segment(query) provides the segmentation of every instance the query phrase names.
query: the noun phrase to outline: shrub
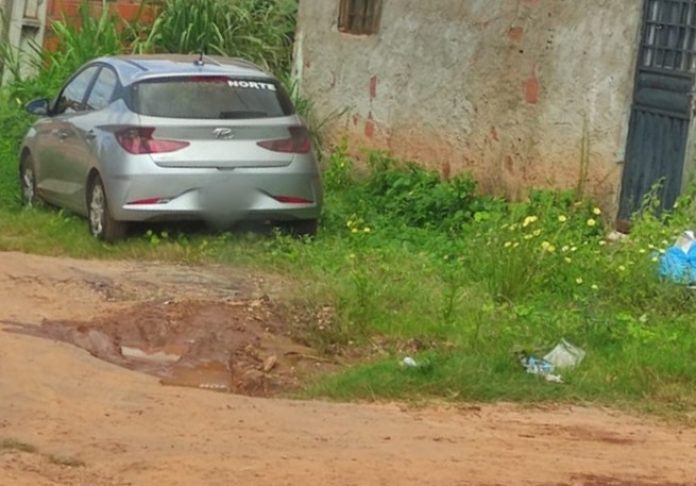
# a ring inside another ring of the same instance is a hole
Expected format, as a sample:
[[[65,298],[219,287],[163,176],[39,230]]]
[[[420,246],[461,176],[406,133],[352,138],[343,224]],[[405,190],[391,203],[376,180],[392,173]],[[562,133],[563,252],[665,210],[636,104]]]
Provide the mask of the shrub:
[[[138,27],[137,21],[128,24],[105,8],[99,16],[94,16],[87,1],[82,1],[77,19],[54,21],[52,27],[56,40],[56,50],[50,51],[35,45],[30,46],[31,52],[23,53],[4,43],[0,45],[0,61],[10,72],[14,80],[9,89],[12,97],[24,102],[37,97],[52,96],[75,70],[93,58],[105,55],[111,55],[131,51],[136,42]],[[19,62],[26,60],[35,74],[29,77],[22,76]]]
[[[261,65],[281,77],[290,71],[298,0],[166,0],[162,13],[155,23],[150,37],[151,47],[157,51],[181,53],[192,53],[204,51],[209,54],[243,57]]]

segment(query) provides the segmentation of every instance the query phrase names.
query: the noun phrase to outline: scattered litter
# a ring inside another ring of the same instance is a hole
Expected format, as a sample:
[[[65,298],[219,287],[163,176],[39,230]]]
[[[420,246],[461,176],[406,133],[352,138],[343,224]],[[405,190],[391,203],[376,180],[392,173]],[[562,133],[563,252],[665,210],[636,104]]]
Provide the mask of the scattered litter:
[[[681,234],[675,243],[675,246],[681,249],[687,254],[696,241],[696,237],[693,231],[687,230]]]
[[[554,366],[549,362],[543,359],[540,359],[532,356],[522,357],[522,364],[526,369],[528,373],[538,375],[546,375],[552,373],[554,370]]]
[[[401,367],[409,370],[413,370],[423,374],[428,374],[432,372],[433,368],[433,363],[426,359],[418,362],[413,358],[407,355],[400,363]]]
[[[579,365],[583,360],[585,356],[585,351],[563,339],[551,352],[544,356],[544,360],[550,363],[553,367],[558,369],[569,368],[573,368]]]
[[[627,234],[616,231],[613,231],[607,235],[606,239],[611,242],[618,242],[623,240],[627,238],[628,236]]]
[[[585,351],[573,345],[563,338],[560,343],[550,352],[542,358],[538,358],[533,356],[522,354],[520,358],[521,365],[526,369],[527,373],[543,377],[548,382],[561,384],[564,383],[562,376],[554,372],[558,369],[570,369],[579,365],[585,357]]]
[[[682,233],[676,241],[674,245],[668,249],[662,256],[660,260],[659,270],[660,276],[673,282],[689,285],[696,283],[696,236],[693,231],[688,230]]]
[[[546,381],[554,383],[563,383],[562,376],[553,373],[555,367],[549,362],[543,359],[536,358],[532,356],[522,357],[521,362],[522,366],[526,369],[527,373],[544,377]]]

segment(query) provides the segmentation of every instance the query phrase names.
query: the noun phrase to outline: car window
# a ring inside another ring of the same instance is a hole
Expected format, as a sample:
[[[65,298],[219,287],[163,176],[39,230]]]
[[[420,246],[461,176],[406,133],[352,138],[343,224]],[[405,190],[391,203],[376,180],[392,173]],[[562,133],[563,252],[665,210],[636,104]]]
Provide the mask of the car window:
[[[150,116],[186,119],[233,119],[266,118],[287,116],[293,113],[293,106],[279,83],[269,80],[236,79],[218,76],[161,79],[141,82],[133,85],[133,96],[134,110],[141,114]]]
[[[53,112],[56,115],[75,113],[83,110],[82,104],[85,95],[94,76],[99,68],[98,66],[93,66],[84,70],[75,77],[63,90],[55,105]]]
[[[118,82],[116,74],[109,68],[104,67],[100,72],[90,93],[86,105],[86,110],[100,110],[106,107],[110,102]]]

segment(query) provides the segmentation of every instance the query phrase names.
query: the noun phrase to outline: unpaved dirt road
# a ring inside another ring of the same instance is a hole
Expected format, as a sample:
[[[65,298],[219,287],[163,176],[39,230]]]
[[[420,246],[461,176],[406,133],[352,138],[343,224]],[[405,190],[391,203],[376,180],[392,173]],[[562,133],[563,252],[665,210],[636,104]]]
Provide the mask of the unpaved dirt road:
[[[510,405],[415,409],[395,404],[370,405],[303,402],[249,397],[162,385],[157,377],[132,371],[98,359],[81,349],[64,342],[10,332],[0,323],[0,442],[0,485],[226,485],[239,484],[396,485],[413,484],[454,485],[696,485],[696,431],[675,425],[664,425],[651,418],[629,416],[596,409],[569,407],[525,409]],[[44,320],[88,320],[101,315],[123,312],[144,302],[187,299],[218,300],[253,299],[274,291],[275,282],[224,268],[197,269],[151,264],[93,262],[0,253],[0,321],[37,326]],[[10,439],[35,446],[35,452],[17,451]]]

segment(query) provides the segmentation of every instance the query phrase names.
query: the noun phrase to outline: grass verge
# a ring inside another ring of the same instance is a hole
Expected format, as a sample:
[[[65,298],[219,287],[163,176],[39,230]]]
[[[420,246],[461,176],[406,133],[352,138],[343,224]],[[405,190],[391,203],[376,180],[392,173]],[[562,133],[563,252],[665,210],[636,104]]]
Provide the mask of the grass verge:
[[[25,210],[12,203],[0,210],[0,249],[75,257],[231,264],[281,274],[294,284],[286,290],[291,304],[307,310],[306,340],[326,352],[361,356],[360,364],[308,385],[302,396],[350,400],[442,398],[455,401],[586,402],[685,415],[696,406],[696,378],[695,299],[691,290],[659,280],[654,259],[687,221],[691,210],[685,207],[663,221],[645,215],[630,242],[606,243],[600,217],[589,202],[577,202],[563,194],[539,193],[520,206],[475,197],[466,205],[469,215],[437,217],[435,212],[419,223],[410,212],[400,215],[383,204],[380,178],[394,178],[390,183],[413,193],[411,212],[448,202],[429,202],[430,197],[462,199],[456,190],[445,190],[422,182],[432,176],[400,166],[376,167],[366,180],[336,177],[336,164],[351,165],[349,160],[335,156],[327,175],[328,201],[321,234],[312,240],[299,240],[278,234],[235,232],[216,234],[206,231],[158,227],[137,231],[127,241],[111,246],[94,241],[88,234],[85,220],[48,207]],[[577,369],[563,373],[566,384],[556,386],[524,372],[515,355],[522,351],[541,356],[564,337],[587,351],[587,358]],[[407,354],[423,365],[415,370],[399,364]]]
[[[166,50],[164,32],[143,39],[137,26],[119,30],[106,14],[96,21],[83,9],[82,30],[61,23],[57,32],[66,48],[40,59],[40,72],[36,80],[18,81],[0,95],[0,249],[73,257],[171,261],[191,264],[220,263],[257,268],[287,276],[289,300],[307,310],[306,340],[327,352],[362,355],[364,363],[310,385],[304,395],[343,399],[391,399],[439,397],[456,400],[585,401],[688,413],[696,406],[696,295],[684,286],[662,281],[656,272],[661,252],[696,219],[693,191],[687,192],[673,211],[657,216],[649,210],[638,216],[630,241],[607,242],[600,209],[571,193],[534,191],[526,201],[513,203],[477,195],[475,183],[464,174],[443,182],[436,174],[377,152],[367,154],[368,172],[358,179],[345,146],[338,147],[328,160],[323,174],[328,196],[319,237],[302,241],[277,234],[266,236],[241,231],[218,234],[178,228],[153,227],[143,229],[124,242],[109,247],[89,237],[84,220],[49,207],[26,210],[18,206],[17,175],[19,141],[32,121],[19,108],[29,97],[53,94],[65,76],[99,49],[102,55],[123,50],[123,33],[133,36],[131,50]],[[554,385],[524,373],[516,356],[521,352],[541,356],[564,337],[587,351],[587,358],[577,369],[564,373],[565,385]],[[267,65],[287,66],[289,33],[294,13],[291,2],[277,2],[284,32],[270,33],[280,55],[256,53],[268,59]],[[188,16],[188,2],[170,1],[171,15],[157,29],[173,28],[173,40],[181,39],[177,28]],[[196,44],[211,31],[203,15],[189,39]],[[426,366],[410,369],[398,365],[407,354]],[[646,200],[647,210],[658,204],[654,199]],[[253,29],[264,22],[250,22]]]

